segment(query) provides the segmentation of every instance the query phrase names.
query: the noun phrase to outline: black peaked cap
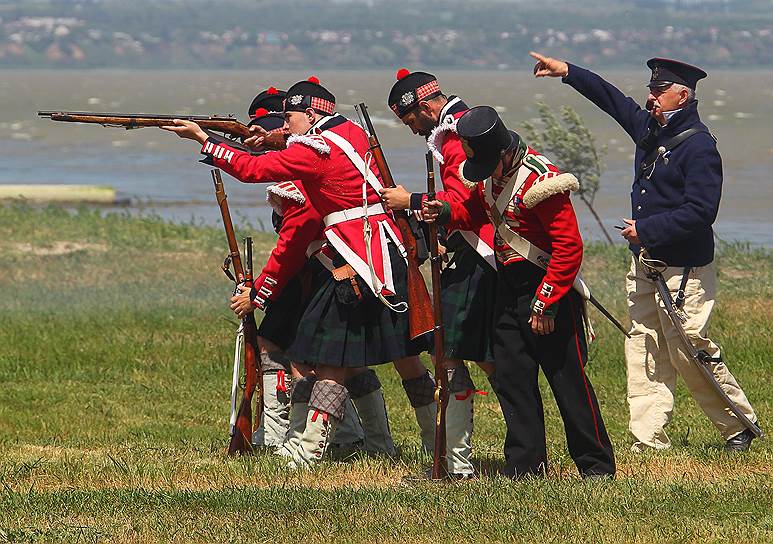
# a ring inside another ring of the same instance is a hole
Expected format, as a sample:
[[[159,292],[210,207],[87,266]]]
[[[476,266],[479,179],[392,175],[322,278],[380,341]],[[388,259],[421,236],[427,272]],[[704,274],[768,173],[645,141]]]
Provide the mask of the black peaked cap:
[[[418,106],[419,102],[423,100],[428,100],[442,94],[437,79],[434,75],[424,72],[411,72],[403,68],[397,72],[396,76],[397,80],[394,84],[389,94],[388,101],[389,106],[397,116],[401,118]]]
[[[291,86],[287,91],[284,103],[284,111],[304,111],[308,108],[312,108],[319,113],[326,115],[332,115],[335,110],[335,97],[331,92],[321,85],[316,77],[312,76],[307,80],[301,81]]]
[[[462,141],[467,158],[462,169],[462,175],[469,181],[481,181],[489,177],[495,169],[503,154],[508,150],[520,144],[520,137],[514,132],[508,130],[494,108],[487,106],[478,106],[471,109],[459,118],[457,125],[457,132]]]
[[[652,58],[647,61],[647,65],[652,71],[651,78],[648,87],[652,89],[662,88],[674,83],[685,85],[689,88],[695,90],[698,81],[708,76],[704,70],[697,67],[675,60],[660,58]]]
[[[286,93],[273,87],[270,87],[258,94],[253,100],[249,107],[248,112],[249,117],[255,117],[255,111],[262,108],[270,112],[283,112],[283,104]]]

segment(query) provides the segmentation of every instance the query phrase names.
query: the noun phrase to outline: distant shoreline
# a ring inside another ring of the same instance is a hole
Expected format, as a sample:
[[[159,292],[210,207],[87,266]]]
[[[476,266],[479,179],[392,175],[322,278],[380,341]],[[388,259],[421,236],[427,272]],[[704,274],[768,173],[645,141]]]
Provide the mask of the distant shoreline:
[[[0,63],[0,72],[34,72],[45,71],[68,72],[106,72],[121,73],[144,72],[184,72],[197,71],[217,73],[233,73],[263,71],[269,70],[277,72],[342,72],[346,73],[357,72],[391,72],[403,65],[392,65],[375,66],[371,64],[366,66],[290,66],[286,65],[220,68],[207,65],[136,67],[105,67],[15,66],[4,67]],[[478,67],[471,65],[441,65],[421,64],[420,69],[430,71],[463,72],[481,73],[486,72],[505,73],[511,71],[531,70],[531,64],[510,66],[506,68],[488,67]],[[642,58],[640,64],[611,65],[583,64],[585,68],[606,73],[641,72],[650,73],[645,66],[646,59]],[[752,65],[708,65],[700,65],[708,71],[723,72],[751,72],[763,74],[773,74],[773,66],[757,68]]]

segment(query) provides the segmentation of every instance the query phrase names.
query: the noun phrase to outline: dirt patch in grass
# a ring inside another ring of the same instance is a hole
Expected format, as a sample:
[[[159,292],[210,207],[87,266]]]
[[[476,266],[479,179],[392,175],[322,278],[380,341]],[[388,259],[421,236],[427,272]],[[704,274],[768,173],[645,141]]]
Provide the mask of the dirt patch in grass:
[[[753,278],[762,275],[752,270],[727,267],[722,269],[721,272],[722,275],[731,280],[737,280]]]
[[[725,319],[731,322],[744,322],[748,328],[750,322],[761,322],[767,324],[773,322],[773,305],[770,300],[763,298],[756,297],[741,299],[737,298],[732,301],[720,299],[718,303],[718,310],[724,314]]]
[[[44,244],[20,243],[9,244],[8,248],[11,252],[39,256],[55,256],[66,255],[81,252],[90,252],[99,253],[107,251],[110,246],[106,243],[88,243],[69,241],[48,241]]]

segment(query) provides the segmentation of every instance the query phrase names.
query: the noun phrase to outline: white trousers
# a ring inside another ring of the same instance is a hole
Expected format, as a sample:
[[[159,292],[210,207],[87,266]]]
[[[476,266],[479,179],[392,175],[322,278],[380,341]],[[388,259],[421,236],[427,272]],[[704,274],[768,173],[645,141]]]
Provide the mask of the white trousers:
[[[661,449],[670,447],[671,443],[665,431],[673,412],[677,374],[681,376],[693,397],[726,440],[746,429],[712,388],[687,352],[670,320],[654,283],[646,277],[646,270],[634,257],[626,281],[629,311],[632,323],[631,336],[625,343],[625,354],[627,366],[627,396],[630,412],[629,430],[635,438],[634,450],[646,447]],[[720,348],[707,337],[707,330],[716,295],[716,270],[713,262],[708,265],[692,269],[685,290],[685,300],[682,309],[687,318],[684,329],[696,348],[705,350],[712,357],[720,356]],[[746,396],[724,363],[711,363],[713,374],[723,389],[753,423],[757,418]],[[662,273],[674,299],[679,288],[684,269],[680,267],[669,267]]]

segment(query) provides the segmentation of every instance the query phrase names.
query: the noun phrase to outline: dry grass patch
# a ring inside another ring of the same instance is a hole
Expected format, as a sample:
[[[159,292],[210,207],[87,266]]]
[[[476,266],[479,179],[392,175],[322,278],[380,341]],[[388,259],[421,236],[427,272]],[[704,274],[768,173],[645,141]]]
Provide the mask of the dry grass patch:
[[[19,492],[31,489],[44,492],[84,489],[100,490],[135,489],[158,491],[220,491],[244,487],[267,489],[276,486],[332,491],[340,489],[383,489],[420,485],[422,472],[429,460],[422,464],[356,455],[345,461],[328,461],[312,471],[285,469],[285,459],[264,452],[254,457],[232,459],[218,452],[207,455],[200,452],[177,449],[100,448],[88,449],[53,446],[21,445],[5,452],[0,460],[0,478],[6,488]],[[661,484],[670,482],[725,483],[729,480],[762,478],[773,483],[773,457],[766,451],[750,460],[744,456],[722,455],[714,459],[701,460],[687,454],[667,455],[622,456],[618,465],[618,479]],[[553,464],[548,479],[557,482],[579,481],[575,466]],[[459,485],[484,485],[493,478],[498,479],[496,472],[484,470],[482,477],[472,482],[464,482]]]
[[[23,243],[13,243],[8,245],[7,248],[0,248],[0,252],[10,251],[12,253],[37,256],[57,256],[66,255],[78,252],[82,252],[101,253],[109,250],[109,246],[106,242],[98,243],[87,243],[71,241],[47,241],[41,244]]]
[[[746,297],[742,298],[735,298],[733,301],[720,299],[718,303],[718,309],[726,320],[730,322],[743,322],[747,324],[760,323],[770,325],[773,321],[773,305],[769,299],[761,297]]]
[[[639,462],[626,462],[618,463],[618,479],[629,478],[639,481],[664,482],[689,481],[694,482],[723,482],[752,477],[759,477],[767,479],[773,484],[773,459],[767,458],[762,461],[751,464],[743,460],[736,459],[728,455],[727,459],[708,462],[686,456],[681,456],[677,458],[659,457],[651,456]]]

